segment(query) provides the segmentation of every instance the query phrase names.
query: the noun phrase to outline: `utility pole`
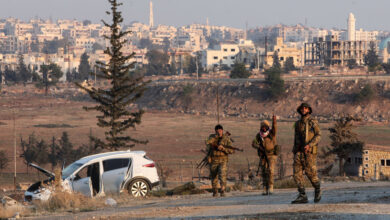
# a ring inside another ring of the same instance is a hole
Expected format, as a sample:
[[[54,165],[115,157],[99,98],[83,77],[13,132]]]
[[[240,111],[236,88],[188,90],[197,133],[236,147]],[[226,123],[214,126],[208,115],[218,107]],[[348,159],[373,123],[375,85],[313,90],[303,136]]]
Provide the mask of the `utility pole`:
[[[195,58],[196,66],[197,76],[197,80],[199,80],[199,73],[198,58],[198,53],[196,53]]]
[[[16,191],[16,168],[17,170],[16,161],[16,124],[15,107],[16,107],[14,103],[13,116],[13,122],[14,138],[14,188]]]
[[[220,122],[220,117],[219,102],[220,102],[219,99],[219,87],[217,84],[217,124],[221,123]]]

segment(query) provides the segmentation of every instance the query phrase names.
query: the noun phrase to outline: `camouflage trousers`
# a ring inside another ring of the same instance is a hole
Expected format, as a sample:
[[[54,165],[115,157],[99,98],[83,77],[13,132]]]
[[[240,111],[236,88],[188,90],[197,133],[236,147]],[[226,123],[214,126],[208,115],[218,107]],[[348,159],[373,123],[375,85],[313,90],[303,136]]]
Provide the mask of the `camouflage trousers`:
[[[319,180],[317,172],[316,159],[316,154],[307,153],[305,157],[305,154],[301,152],[297,152],[294,156],[293,171],[294,172],[293,176],[296,183],[298,187],[298,189],[304,189],[304,179],[303,172],[304,170],[305,174],[308,178],[313,186],[314,187],[319,184],[320,180]]]
[[[265,158],[261,158],[261,173],[263,182],[263,186],[266,187],[273,186],[274,182],[274,171],[275,165],[277,158],[278,157],[274,155],[270,155],[266,157],[268,158],[269,164],[267,162]]]
[[[210,175],[212,186],[213,189],[217,189],[218,183],[218,178],[220,182],[221,189],[226,189],[227,177],[227,160],[218,160],[216,161],[212,161],[210,165]]]

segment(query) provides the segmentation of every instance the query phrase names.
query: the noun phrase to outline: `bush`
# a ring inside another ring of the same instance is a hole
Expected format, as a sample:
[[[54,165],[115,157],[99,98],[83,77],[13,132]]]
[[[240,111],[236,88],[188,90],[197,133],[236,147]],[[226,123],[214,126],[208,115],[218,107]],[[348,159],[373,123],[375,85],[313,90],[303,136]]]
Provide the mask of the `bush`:
[[[71,128],[75,127],[68,124],[36,124],[38,125],[34,125],[34,127],[49,128]]]
[[[364,88],[359,91],[361,92],[356,93],[354,96],[354,102],[357,103],[367,102],[374,98],[375,94],[375,92],[371,85],[369,84],[368,84],[363,87]]]
[[[271,98],[278,98],[282,96],[284,94],[285,90],[284,85],[284,81],[281,77],[281,73],[280,69],[276,68],[271,68],[267,70],[266,70],[264,74],[266,75],[266,82],[268,86],[267,90],[270,97]]]
[[[252,75],[251,74],[246,68],[244,63],[235,63],[231,72],[230,77],[231,78],[235,79],[238,78],[248,78]]]

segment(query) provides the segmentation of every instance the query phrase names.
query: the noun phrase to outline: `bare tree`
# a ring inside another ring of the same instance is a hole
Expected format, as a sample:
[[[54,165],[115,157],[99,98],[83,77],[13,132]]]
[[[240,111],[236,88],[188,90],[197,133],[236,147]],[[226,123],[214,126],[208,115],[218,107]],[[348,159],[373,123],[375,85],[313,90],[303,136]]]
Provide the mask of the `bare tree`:
[[[166,181],[169,176],[173,173],[173,170],[167,167],[165,163],[162,161],[161,161],[157,163],[157,167],[161,181],[162,187],[167,187],[167,185]]]
[[[0,170],[2,171],[4,169],[8,166],[10,161],[9,158],[8,158],[5,150],[1,150],[0,153]]]
[[[328,129],[330,132],[331,146],[325,148],[322,153],[322,157],[326,158],[332,155],[336,155],[339,159],[339,175],[345,175],[344,168],[344,164],[351,152],[362,151],[364,143],[359,140],[356,133],[353,130],[354,126],[352,121],[360,121],[360,119],[351,116],[347,116],[341,118],[335,122],[334,126]]]

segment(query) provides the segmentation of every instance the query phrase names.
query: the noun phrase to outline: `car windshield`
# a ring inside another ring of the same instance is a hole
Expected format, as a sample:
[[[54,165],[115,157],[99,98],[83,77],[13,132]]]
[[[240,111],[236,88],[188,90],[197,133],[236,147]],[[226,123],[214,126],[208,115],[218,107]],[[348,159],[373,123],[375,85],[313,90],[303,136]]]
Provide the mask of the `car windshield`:
[[[84,164],[81,163],[73,163],[71,164],[65,168],[62,172],[62,179],[66,179],[69,175],[73,174],[75,170],[76,170]]]

